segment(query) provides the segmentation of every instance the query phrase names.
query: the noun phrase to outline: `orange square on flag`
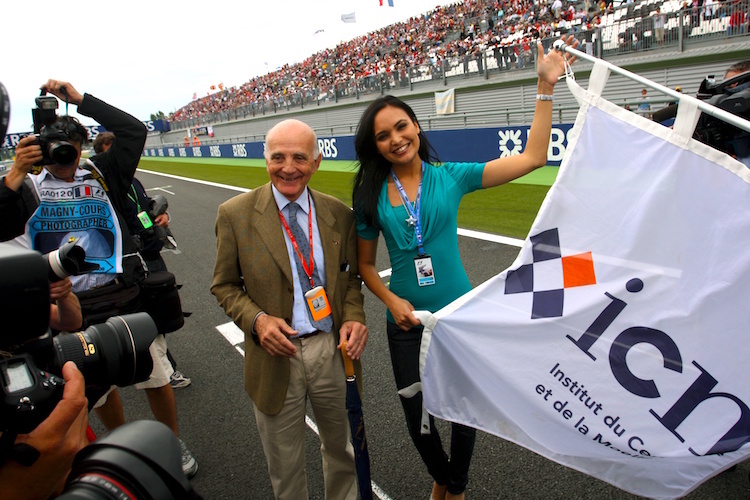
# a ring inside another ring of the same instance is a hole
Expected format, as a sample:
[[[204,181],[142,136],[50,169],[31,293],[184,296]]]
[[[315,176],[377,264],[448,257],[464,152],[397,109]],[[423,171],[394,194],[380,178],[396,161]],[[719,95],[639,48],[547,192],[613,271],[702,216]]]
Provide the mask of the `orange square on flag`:
[[[590,251],[585,253],[570,256],[562,257],[563,279],[565,288],[581,286],[592,285],[596,283],[592,256]]]

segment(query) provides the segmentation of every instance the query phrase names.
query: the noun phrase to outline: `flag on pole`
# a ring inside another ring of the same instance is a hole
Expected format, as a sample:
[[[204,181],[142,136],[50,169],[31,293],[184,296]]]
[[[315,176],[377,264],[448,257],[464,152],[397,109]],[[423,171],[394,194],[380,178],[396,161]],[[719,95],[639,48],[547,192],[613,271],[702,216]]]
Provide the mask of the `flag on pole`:
[[[451,89],[441,92],[435,92],[435,96],[436,114],[440,115],[445,114],[450,114],[455,112],[455,89]]]
[[[356,19],[355,12],[351,12],[353,13],[343,14],[341,16],[341,20],[346,23],[356,23]]]
[[[655,498],[672,498],[685,495],[710,477],[750,456],[750,385],[745,381],[750,347],[745,341],[750,320],[750,251],[750,168],[691,138],[698,109],[684,98],[673,130],[618,107],[568,81],[581,106],[560,171],[515,262],[509,268],[434,314],[418,313],[426,326],[420,359],[425,410],[438,417],[468,425],[510,440],[550,459],[638,495]],[[589,84],[600,93],[607,74],[595,65]]]

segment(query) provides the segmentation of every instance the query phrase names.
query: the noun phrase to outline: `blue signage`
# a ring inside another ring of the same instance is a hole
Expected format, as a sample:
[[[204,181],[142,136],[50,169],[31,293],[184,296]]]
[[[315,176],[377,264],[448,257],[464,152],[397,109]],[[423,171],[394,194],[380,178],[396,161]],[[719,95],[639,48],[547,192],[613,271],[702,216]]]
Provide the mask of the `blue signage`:
[[[147,133],[156,132],[165,132],[170,131],[170,123],[166,120],[151,120],[143,122],[147,129]],[[34,133],[30,131],[26,132],[6,135],[1,148],[15,148],[20,140],[25,137]],[[106,130],[105,128],[99,125],[85,125],[89,135],[89,139],[92,140],[101,132]]]
[[[441,161],[485,162],[496,158],[519,154],[525,147],[530,127],[526,126],[511,127],[433,131],[426,132],[428,139],[436,150]],[[263,158],[263,142],[242,142],[237,143],[196,146],[171,146],[149,147],[142,154],[147,157],[169,157],[182,158],[201,157],[226,158]],[[354,136],[340,136],[318,137],[318,145],[324,160],[355,160]],[[572,124],[553,125],[548,150],[547,165],[559,166],[565,152],[568,134],[572,128]]]

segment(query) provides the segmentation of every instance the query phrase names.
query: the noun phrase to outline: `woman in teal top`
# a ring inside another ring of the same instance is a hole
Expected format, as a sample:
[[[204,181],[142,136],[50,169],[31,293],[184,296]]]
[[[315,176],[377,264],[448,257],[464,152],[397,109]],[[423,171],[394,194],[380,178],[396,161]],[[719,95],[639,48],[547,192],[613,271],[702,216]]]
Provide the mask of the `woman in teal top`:
[[[414,257],[418,246],[414,228],[405,222],[409,215],[404,203],[392,207],[387,194],[387,184],[383,183],[378,200],[378,215],[388,250],[392,269],[390,292],[410,302],[416,310],[436,311],[470,290],[471,286],[464,270],[459,256],[457,234],[457,212],[463,195],[481,188],[482,176],[485,163],[446,163],[438,167],[425,163],[421,204],[421,228],[426,238],[430,242],[428,250],[435,272],[435,284],[420,286],[414,277],[416,272]],[[377,240],[379,231],[358,218],[358,236],[366,240]],[[388,321],[396,323],[389,309],[387,313]]]
[[[419,352],[423,327],[411,312],[415,310],[436,311],[467,292],[471,287],[460,260],[457,237],[457,212],[462,195],[478,189],[505,184],[545,164],[552,123],[552,94],[554,86],[565,71],[564,60],[572,63],[576,57],[555,50],[546,55],[538,43],[538,63],[537,104],[525,150],[521,154],[496,159],[485,163],[448,163],[440,165],[434,150],[421,130],[416,115],[407,104],[393,96],[384,96],[372,102],[361,117],[355,137],[355,147],[359,164],[353,187],[353,204],[357,219],[359,272],[368,288],[387,306],[387,331],[392,364],[398,391],[419,382]],[[410,435],[433,480],[432,499],[465,498],[469,467],[475,440],[475,430],[453,422],[450,455],[443,450],[439,434],[431,421],[429,434],[421,434],[422,397],[419,392],[415,397],[401,397]],[[386,241],[392,268],[390,288],[383,283],[375,266],[379,231]],[[571,36],[565,41],[574,47],[579,43]]]

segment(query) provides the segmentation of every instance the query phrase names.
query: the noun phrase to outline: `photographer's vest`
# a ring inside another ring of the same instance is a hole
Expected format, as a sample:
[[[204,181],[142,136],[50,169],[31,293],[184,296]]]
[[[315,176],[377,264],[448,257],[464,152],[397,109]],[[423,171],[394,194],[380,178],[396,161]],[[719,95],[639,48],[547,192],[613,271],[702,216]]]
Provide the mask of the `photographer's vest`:
[[[22,245],[45,254],[58,248],[63,244],[73,241],[85,250],[87,262],[98,264],[100,268],[88,275],[71,276],[75,293],[108,283],[123,272],[123,235],[116,211],[107,193],[106,185],[96,167],[87,160],[88,166],[76,170],[73,182],[67,182],[57,179],[45,169],[38,175],[31,174],[27,176],[38,199],[38,206],[27,222],[25,234],[15,239]]]

